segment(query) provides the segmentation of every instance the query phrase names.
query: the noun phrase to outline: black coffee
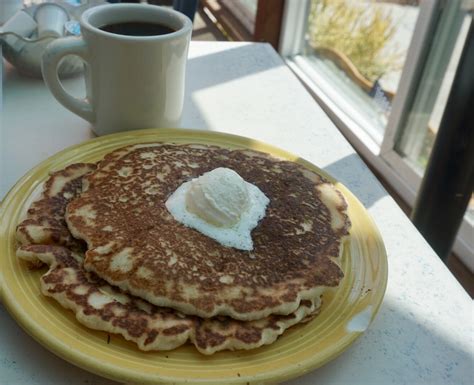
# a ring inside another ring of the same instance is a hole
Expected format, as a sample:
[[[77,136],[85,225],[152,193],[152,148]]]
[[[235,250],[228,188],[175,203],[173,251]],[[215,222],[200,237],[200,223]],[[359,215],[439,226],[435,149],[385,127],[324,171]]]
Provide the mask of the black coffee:
[[[116,34],[134,36],[150,36],[163,35],[175,32],[175,30],[167,26],[161,24],[144,22],[125,22],[121,23],[111,24],[100,27],[101,30],[112,33]]]

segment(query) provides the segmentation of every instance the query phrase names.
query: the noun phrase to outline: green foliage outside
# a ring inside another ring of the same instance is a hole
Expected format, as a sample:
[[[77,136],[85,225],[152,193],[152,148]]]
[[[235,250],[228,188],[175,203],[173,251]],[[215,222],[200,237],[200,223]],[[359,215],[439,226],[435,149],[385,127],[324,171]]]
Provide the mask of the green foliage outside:
[[[369,80],[374,81],[387,72],[400,69],[402,56],[400,52],[388,52],[384,47],[392,38],[396,29],[392,16],[389,12],[385,12],[370,1],[338,0],[312,0],[309,19],[309,43],[314,48],[321,47],[335,49],[345,54],[359,71],[363,75]]]

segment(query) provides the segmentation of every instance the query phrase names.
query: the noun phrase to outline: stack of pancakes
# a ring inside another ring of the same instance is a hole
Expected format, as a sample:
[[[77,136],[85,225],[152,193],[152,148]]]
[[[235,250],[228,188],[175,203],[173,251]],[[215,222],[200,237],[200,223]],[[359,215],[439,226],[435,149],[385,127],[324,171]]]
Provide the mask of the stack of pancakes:
[[[120,334],[143,350],[170,350],[190,341],[203,355],[226,349],[249,349],[272,343],[289,327],[309,320],[319,312],[323,291],[338,286],[343,276],[338,260],[350,225],[343,196],[330,182],[300,165],[251,150],[231,150],[213,146],[147,143],[121,148],[109,154],[97,164],[75,164],[52,174],[45,184],[42,195],[30,208],[26,218],[17,228],[18,256],[32,265],[47,264],[50,270],[40,278],[42,292],[74,312],[78,321],[90,328]],[[223,246],[214,240],[176,221],[165,207],[166,200],[181,184],[218,167],[232,168],[246,181],[255,185],[270,199],[265,216],[252,232],[254,250],[244,251]]]

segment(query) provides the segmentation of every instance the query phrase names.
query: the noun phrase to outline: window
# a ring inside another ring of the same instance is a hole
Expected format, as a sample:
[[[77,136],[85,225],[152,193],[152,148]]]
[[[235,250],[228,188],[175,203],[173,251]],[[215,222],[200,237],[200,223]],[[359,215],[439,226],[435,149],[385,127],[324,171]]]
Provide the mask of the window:
[[[320,104],[355,148],[388,180],[407,203],[413,205],[436,135],[472,18],[474,0],[315,0],[293,1],[286,1],[280,45],[280,52],[294,71],[306,84]],[[471,204],[459,233],[454,250],[470,268],[474,269],[474,241],[472,237],[474,218],[474,210]]]
[[[385,2],[313,0],[309,4],[309,8],[303,54],[324,82],[321,86],[325,87],[326,91],[336,101],[362,126],[366,128],[367,132],[379,145],[382,141],[391,107],[392,100],[397,91],[403,66],[419,13],[419,5],[401,5]]]

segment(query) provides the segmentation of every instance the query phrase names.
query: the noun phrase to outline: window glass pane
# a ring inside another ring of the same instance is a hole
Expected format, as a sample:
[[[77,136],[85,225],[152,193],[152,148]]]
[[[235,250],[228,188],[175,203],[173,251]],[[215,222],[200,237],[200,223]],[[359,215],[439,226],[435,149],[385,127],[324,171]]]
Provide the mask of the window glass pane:
[[[305,43],[305,52],[314,69],[324,79],[318,86],[345,111],[355,111],[347,114],[369,133],[375,141],[381,143],[390,111],[393,98],[397,91],[403,67],[419,14],[419,1],[402,0],[382,1],[360,0],[311,0],[310,5]]]
[[[426,167],[435,138],[441,121],[464,45],[469,27],[472,21],[472,11],[464,7],[467,3],[460,0],[452,0],[444,10],[435,33],[427,61],[416,96],[409,112],[396,147],[397,152],[421,175]]]

